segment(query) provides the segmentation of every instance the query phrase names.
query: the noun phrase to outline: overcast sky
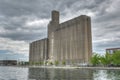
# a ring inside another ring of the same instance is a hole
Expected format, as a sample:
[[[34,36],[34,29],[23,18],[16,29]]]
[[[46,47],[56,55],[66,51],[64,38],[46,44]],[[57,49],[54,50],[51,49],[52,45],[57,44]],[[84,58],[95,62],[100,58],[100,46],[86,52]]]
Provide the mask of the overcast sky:
[[[11,59],[24,60],[28,60],[29,48],[29,43],[36,40],[37,40],[48,37],[47,36],[47,25],[51,18],[51,12],[52,10],[56,10],[60,11],[60,21],[63,22],[83,14],[84,15],[86,15],[91,16],[92,22],[92,34],[93,48],[93,52],[96,52],[100,54],[104,54],[106,48],[119,47],[120,47],[120,5],[120,0],[0,0],[0,59]]]

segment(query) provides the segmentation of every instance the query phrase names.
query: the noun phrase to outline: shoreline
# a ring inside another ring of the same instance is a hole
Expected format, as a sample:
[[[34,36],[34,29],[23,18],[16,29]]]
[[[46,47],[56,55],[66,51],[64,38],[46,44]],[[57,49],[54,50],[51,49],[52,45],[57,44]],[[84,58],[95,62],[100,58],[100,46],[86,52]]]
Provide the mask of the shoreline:
[[[48,69],[46,68],[51,69],[86,69],[99,70],[120,70],[120,67],[83,67],[69,66],[2,66],[5,67],[14,67],[27,68],[44,68]]]
[[[29,68],[49,68],[53,69],[51,68],[56,69],[86,69],[99,70],[120,70],[120,67],[68,67],[64,66],[66,67],[53,66],[29,66]]]

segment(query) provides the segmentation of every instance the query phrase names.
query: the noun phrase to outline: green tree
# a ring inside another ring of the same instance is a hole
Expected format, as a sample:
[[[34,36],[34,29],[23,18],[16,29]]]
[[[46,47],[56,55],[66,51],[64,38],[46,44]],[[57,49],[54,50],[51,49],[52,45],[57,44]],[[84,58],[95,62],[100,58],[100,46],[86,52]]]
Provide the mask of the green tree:
[[[112,55],[113,63],[114,65],[119,66],[120,66],[120,51],[115,51]]]
[[[48,63],[48,61],[45,61],[45,65],[49,64]]]
[[[66,62],[64,61],[62,61],[62,65],[66,65]]]
[[[105,56],[100,56],[100,60],[101,64],[104,64],[102,65],[107,66],[112,63],[112,55],[108,53],[106,53]]]
[[[57,66],[59,63],[60,62],[56,61],[53,63]]]
[[[34,65],[39,65],[39,62],[35,62]]]
[[[45,62],[41,61],[40,60],[39,65],[43,65],[44,63]]]
[[[96,54],[94,54],[91,59],[92,60],[90,60],[93,66],[98,66],[96,65],[100,64],[100,55]]]
[[[100,63],[104,65],[108,64],[106,63],[106,59],[105,56],[101,56],[100,59]]]
[[[34,62],[30,62],[30,65],[34,65]]]
[[[25,62],[24,61],[25,65],[29,65],[29,62]]]
[[[49,62],[49,65],[53,65],[53,63],[51,62]]]

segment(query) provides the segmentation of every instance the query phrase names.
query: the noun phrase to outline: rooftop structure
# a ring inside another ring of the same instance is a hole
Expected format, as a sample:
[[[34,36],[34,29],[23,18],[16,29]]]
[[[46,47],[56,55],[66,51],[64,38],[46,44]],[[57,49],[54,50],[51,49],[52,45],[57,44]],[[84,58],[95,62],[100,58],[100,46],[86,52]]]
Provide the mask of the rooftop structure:
[[[120,48],[110,48],[106,49],[106,52],[111,54],[115,52],[116,51],[120,51]]]

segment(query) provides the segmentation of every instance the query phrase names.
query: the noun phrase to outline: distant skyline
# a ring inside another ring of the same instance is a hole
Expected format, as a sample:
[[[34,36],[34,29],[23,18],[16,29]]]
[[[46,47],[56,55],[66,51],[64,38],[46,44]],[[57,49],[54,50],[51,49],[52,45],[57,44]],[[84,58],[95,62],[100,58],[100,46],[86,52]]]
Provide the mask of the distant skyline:
[[[54,0],[0,0],[0,59],[11,59],[24,60],[28,60],[29,50],[29,43],[36,40],[37,40],[48,37],[47,36],[47,25],[51,18],[51,14],[50,16],[52,10],[58,10],[60,13],[60,21],[66,21],[72,18],[76,17],[80,15],[86,15],[91,16],[92,22],[92,34],[93,48],[93,52],[98,52],[96,53],[104,54],[106,48],[119,47],[120,47],[120,10],[119,3],[120,5],[120,0],[58,0],[60,1]]]

